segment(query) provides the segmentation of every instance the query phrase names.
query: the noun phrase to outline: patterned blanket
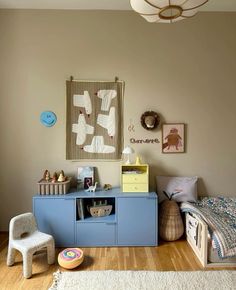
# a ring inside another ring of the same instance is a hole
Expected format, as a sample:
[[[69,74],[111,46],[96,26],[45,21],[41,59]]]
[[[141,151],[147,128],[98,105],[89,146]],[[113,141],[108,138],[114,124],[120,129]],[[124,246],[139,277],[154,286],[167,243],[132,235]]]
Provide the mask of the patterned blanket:
[[[201,200],[194,203],[183,202],[180,207],[182,212],[192,212],[196,214],[202,218],[208,225],[210,234],[218,250],[219,257],[226,258],[236,256],[236,198],[222,197],[206,197]]]

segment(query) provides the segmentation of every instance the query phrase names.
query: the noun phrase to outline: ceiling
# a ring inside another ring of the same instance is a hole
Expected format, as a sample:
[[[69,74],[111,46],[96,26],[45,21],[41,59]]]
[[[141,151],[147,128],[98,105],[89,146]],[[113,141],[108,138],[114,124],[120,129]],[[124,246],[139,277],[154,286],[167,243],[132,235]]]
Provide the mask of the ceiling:
[[[129,0],[0,0],[0,8],[21,9],[71,9],[92,10],[131,10]],[[209,2],[199,9],[202,11],[236,11],[236,0],[209,0]]]

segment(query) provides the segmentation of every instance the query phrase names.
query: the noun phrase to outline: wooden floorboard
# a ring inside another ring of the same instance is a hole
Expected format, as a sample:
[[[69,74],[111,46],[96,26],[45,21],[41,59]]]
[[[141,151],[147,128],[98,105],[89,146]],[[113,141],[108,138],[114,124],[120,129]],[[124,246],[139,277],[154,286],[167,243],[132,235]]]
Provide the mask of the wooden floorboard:
[[[89,270],[142,270],[165,271],[189,271],[204,270],[197,259],[190,247],[185,240],[179,240],[174,242],[161,242],[158,247],[135,247],[91,248],[83,248],[85,256],[86,257],[82,265],[73,271]],[[20,253],[17,253],[15,266],[7,267],[6,264],[8,237],[7,233],[0,233],[0,290],[41,290],[48,289],[52,283],[53,276],[52,274],[59,269],[62,271],[66,271],[60,267],[57,262],[53,265],[47,265],[46,253],[41,253],[33,257],[33,274],[32,278],[28,279],[23,278],[22,273],[22,258]],[[61,249],[56,249],[57,255]],[[221,270],[228,268],[220,268]],[[230,268],[235,270],[236,268]]]

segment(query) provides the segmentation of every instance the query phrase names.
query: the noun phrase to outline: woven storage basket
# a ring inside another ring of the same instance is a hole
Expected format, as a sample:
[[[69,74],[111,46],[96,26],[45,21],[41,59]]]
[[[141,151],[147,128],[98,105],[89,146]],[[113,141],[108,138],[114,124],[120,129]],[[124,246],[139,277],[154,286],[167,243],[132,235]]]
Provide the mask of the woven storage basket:
[[[68,179],[64,182],[58,182],[52,183],[51,181],[47,182],[43,179],[42,179],[37,183],[38,185],[38,193],[41,195],[60,195],[67,194],[69,190],[70,186],[71,179],[69,176]]]
[[[169,241],[173,241],[178,239],[183,235],[184,231],[183,221],[180,212],[178,204],[175,201],[171,200],[165,200],[165,201],[161,203],[160,207],[159,224],[159,231],[160,237],[164,240]]]

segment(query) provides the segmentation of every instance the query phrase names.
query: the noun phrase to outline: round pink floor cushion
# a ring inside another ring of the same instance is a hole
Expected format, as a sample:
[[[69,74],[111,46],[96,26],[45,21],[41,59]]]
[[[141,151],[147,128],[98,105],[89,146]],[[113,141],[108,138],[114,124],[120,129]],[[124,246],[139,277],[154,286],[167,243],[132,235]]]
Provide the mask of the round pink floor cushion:
[[[79,248],[69,248],[65,249],[58,254],[58,262],[61,267],[68,269],[72,269],[77,267],[83,262],[84,258],[83,251]]]

